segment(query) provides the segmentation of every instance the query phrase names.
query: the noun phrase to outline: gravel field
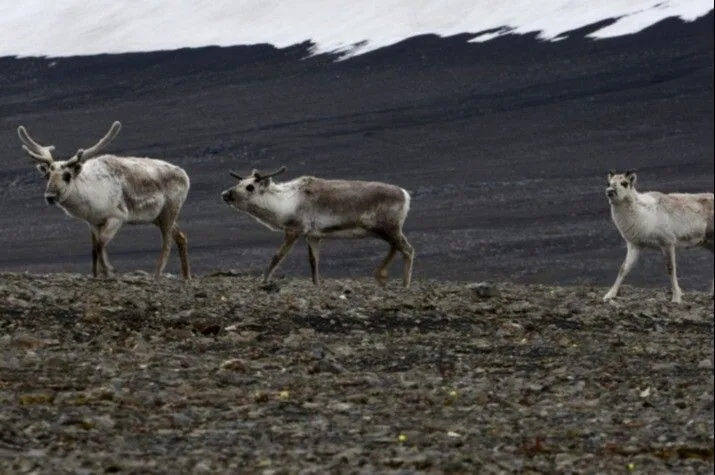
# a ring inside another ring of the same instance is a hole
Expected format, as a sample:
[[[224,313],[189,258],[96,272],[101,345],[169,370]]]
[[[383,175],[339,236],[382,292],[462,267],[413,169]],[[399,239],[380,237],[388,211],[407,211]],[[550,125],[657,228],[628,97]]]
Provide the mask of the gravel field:
[[[0,273],[0,473],[415,473],[713,473],[713,300],[709,295],[687,291],[682,305],[671,304],[664,289],[623,288],[623,297],[609,304],[601,301],[605,288],[578,286],[568,287],[419,280],[407,291],[394,280],[384,289],[367,279],[329,279],[318,290],[306,279],[279,278],[272,286],[259,286],[255,277],[231,271],[202,275],[187,283],[171,278],[156,282],[140,271],[100,281],[78,274]]]

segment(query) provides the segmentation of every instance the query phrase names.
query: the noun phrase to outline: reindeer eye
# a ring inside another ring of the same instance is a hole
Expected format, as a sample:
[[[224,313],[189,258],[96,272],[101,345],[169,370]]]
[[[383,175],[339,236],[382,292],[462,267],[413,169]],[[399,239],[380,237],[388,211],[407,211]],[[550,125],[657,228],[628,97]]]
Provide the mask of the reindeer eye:
[[[628,182],[626,181],[622,181],[621,184],[624,188],[627,188],[628,186]]]
[[[71,179],[71,174],[69,171],[65,171],[62,176],[62,179],[67,183],[69,183]]]
[[[246,190],[249,192],[253,192],[255,188],[253,184],[250,184],[246,186]]]

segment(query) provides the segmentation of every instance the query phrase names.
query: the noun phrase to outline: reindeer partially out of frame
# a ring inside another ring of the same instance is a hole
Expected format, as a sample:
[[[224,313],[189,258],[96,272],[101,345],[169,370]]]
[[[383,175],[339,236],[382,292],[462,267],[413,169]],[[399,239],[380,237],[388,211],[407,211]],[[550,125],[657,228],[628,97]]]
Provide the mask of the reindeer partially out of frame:
[[[676,248],[705,248],[712,253],[715,249],[713,193],[673,193],[667,194],[655,191],[640,193],[635,188],[637,176],[633,169],[619,174],[612,170],[608,175],[608,185],[606,192],[611,208],[612,219],[627,245],[627,254],[613,285],[604,297],[605,301],[616,297],[623,281],[637,260],[641,249],[660,249],[665,257],[666,268],[671,280],[672,302],[682,302],[682,292],[678,283],[676,265]],[[713,293],[712,282],[709,293]]]

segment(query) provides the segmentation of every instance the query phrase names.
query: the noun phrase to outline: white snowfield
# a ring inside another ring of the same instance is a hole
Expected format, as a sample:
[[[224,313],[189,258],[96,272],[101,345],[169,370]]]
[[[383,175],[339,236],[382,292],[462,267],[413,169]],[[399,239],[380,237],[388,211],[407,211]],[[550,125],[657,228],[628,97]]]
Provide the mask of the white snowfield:
[[[216,45],[227,46],[267,43],[281,48],[307,41],[314,42],[314,53],[341,51],[350,56],[377,49],[419,34],[452,35],[505,27],[512,33],[538,32],[542,40],[554,40],[561,33],[610,18],[618,18],[617,22],[590,34],[595,38],[613,37],[637,32],[667,17],[677,17],[691,22],[713,10],[713,0],[502,0],[367,0],[352,2],[336,0],[0,0],[0,56],[37,56],[60,57],[106,53],[141,52]],[[499,35],[485,34],[472,41],[486,41]]]

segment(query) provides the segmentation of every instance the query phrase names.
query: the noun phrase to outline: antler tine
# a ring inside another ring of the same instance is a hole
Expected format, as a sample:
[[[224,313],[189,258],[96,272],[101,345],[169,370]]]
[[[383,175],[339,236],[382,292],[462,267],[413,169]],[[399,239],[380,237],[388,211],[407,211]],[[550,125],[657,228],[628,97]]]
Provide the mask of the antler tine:
[[[82,151],[75,155],[78,161],[83,161],[93,157],[111,142],[112,142],[117,135],[121,129],[121,124],[119,121],[115,121],[110,128],[106,135],[101,139],[94,145],[88,149]]]
[[[29,156],[35,159],[49,164],[53,162],[52,152],[56,148],[53,146],[43,146],[39,144],[30,137],[25,127],[21,125],[17,129],[19,138],[23,143],[23,148]]]
[[[52,150],[47,150],[47,153],[37,153],[31,150],[25,145],[21,146],[30,157],[48,164],[54,161],[49,152]],[[54,147],[48,147],[48,149],[54,149]]]
[[[65,166],[73,166],[84,161],[84,149],[80,148],[75,154],[74,156],[69,159],[65,162]]]
[[[229,172],[230,176],[231,176],[240,181],[243,180],[243,177],[232,171]]]
[[[285,172],[287,169],[287,167],[282,165],[279,169],[271,173],[264,175],[260,175],[259,181],[260,180],[266,180],[280,174]]]
[[[43,147],[31,138],[28,133],[26,129],[23,125],[20,125],[17,130],[18,131],[18,135],[21,141],[25,144],[31,149],[36,150],[43,148]]]

